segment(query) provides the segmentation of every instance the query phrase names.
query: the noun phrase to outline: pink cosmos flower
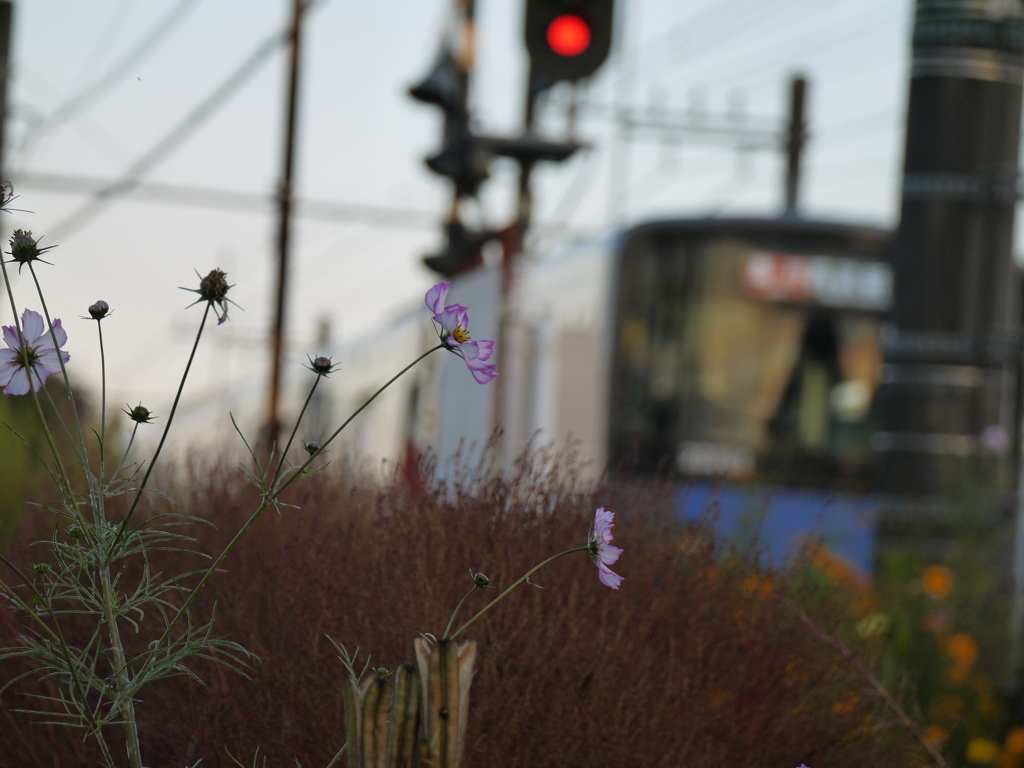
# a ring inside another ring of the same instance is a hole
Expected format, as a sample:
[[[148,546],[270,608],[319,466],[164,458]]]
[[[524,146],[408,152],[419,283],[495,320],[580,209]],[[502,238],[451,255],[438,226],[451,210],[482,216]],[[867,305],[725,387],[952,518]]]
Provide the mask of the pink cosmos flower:
[[[618,589],[623,577],[611,571],[608,566],[615,563],[623,551],[621,548],[611,545],[614,513],[603,508],[597,508],[595,515],[594,526],[588,542],[588,550],[599,571],[599,579],[601,583],[613,589]]]
[[[451,286],[451,282],[439,282],[430,289],[425,296],[425,302],[428,309],[435,315],[441,313],[445,307],[444,302]]]
[[[431,288],[425,295],[425,304],[433,314],[433,319],[441,328],[439,335],[441,339],[452,351],[463,359],[475,381],[481,384],[488,383],[498,376],[497,365],[488,361],[493,357],[494,342],[490,340],[471,340],[468,331],[468,309],[460,304],[444,305],[450,286],[450,282],[440,282]]]
[[[47,329],[41,315],[26,308],[21,319],[22,331],[20,340],[16,326],[2,326],[3,338],[9,349],[0,349],[0,386],[4,386],[3,393],[10,395],[25,395],[31,390],[38,392],[42,385],[50,375],[61,372],[60,361],[67,362],[70,357],[69,353],[60,349],[66,342],[67,337],[59,319],[54,320],[52,328],[53,334]],[[53,346],[55,336],[58,347]]]

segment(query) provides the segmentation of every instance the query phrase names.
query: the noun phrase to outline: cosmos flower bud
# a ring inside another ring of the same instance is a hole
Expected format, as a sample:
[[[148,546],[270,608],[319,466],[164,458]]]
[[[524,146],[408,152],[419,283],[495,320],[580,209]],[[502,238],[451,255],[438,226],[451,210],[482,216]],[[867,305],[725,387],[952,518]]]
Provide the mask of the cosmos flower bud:
[[[92,318],[96,320],[99,320],[107,316],[109,312],[109,305],[104,300],[100,300],[89,306],[88,311]]]
[[[45,563],[38,563],[33,565],[33,571],[38,574],[44,574],[50,570],[50,566]]]
[[[481,572],[474,573],[470,570],[472,580],[477,588],[488,588],[491,579]]]
[[[304,448],[310,456],[317,454],[321,449],[321,444],[315,441],[309,441],[304,443]]]
[[[206,276],[201,278],[199,289],[183,289],[197,294],[201,297],[193,304],[205,301],[215,308],[218,315],[218,325],[223,324],[228,318],[228,303],[234,303],[225,296],[232,286],[227,283],[225,270],[213,269]]]
[[[84,531],[80,525],[75,524],[68,527],[67,531],[68,535],[73,538],[77,538],[81,537],[84,533]]]
[[[156,417],[152,415],[151,411],[140,404],[134,407],[127,407],[121,410],[128,415],[130,419],[139,424],[145,424],[150,423],[152,419]]]
[[[323,356],[319,356],[311,361],[311,370],[312,370],[319,375],[325,376],[331,372],[333,367],[332,359]]]
[[[41,255],[54,246],[40,248],[37,241],[32,235],[31,231],[16,229],[11,237],[10,242],[12,260],[19,264],[19,268],[34,261],[41,261]]]
[[[213,269],[201,280],[198,292],[202,299],[211,302],[220,302],[224,300],[228,291],[231,287],[226,280],[226,272],[219,269]]]
[[[16,229],[10,239],[11,255],[14,260],[20,263],[26,263],[35,259],[38,257],[38,249],[37,242],[32,236],[32,232],[27,230]]]

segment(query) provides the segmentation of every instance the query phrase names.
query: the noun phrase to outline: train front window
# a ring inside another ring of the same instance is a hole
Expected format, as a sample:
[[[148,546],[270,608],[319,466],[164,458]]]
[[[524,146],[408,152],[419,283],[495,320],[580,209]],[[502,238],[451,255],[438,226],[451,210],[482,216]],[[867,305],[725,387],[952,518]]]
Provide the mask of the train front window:
[[[822,252],[814,255],[771,250],[742,238],[651,238],[624,255],[619,278],[619,333],[612,392],[612,458],[649,470],[674,468],[687,476],[719,476],[784,484],[859,487],[868,481],[872,399],[881,373],[880,311],[888,301],[889,275],[886,265]]]

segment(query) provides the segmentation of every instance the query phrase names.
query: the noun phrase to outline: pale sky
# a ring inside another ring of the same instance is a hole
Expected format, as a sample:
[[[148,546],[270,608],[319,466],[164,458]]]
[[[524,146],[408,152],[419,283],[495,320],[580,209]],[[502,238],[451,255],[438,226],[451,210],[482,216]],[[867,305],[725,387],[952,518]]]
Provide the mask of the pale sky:
[[[286,57],[283,48],[268,58],[242,88],[219,101],[209,117],[141,178],[145,183],[181,186],[173,203],[156,202],[151,192],[114,198],[69,226],[68,219],[92,199],[85,191],[120,179],[205,100],[267,39],[287,24],[291,0],[16,0],[5,174],[14,181],[22,213],[5,220],[59,246],[40,272],[52,314],[64,320],[75,380],[98,391],[98,361],[93,324],[75,319],[100,297],[116,311],[105,327],[111,405],[142,401],[157,413],[166,413],[200,313],[183,290],[214,266],[226,269],[243,312],[232,309],[230,323],[210,329],[184,403],[185,408],[267,375],[276,213],[269,200],[280,175]],[[582,90],[576,136],[591,147],[569,162],[538,173],[536,247],[656,216],[775,214],[781,209],[781,156],[776,151],[740,151],[734,142],[636,132],[628,142],[611,119],[613,106],[653,107],[693,119],[746,112],[750,124],[783,123],[789,75],[799,72],[810,78],[808,113],[811,132],[801,198],[803,214],[893,227],[896,222],[912,4],[909,0],[620,0],[621,28],[610,61]],[[294,220],[289,369],[314,354],[317,320],[328,317],[336,340],[367,337],[438,279],[421,265],[421,258],[440,243],[440,222],[450,198],[447,182],[425,170],[421,159],[441,144],[441,112],[408,98],[406,90],[430,69],[449,8],[448,0],[321,1],[308,17],[303,55],[297,197],[336,206],[337,217],[305,216]],[[514,133],[521,119],[526,62],[520,1],[478,0],[478,59],[472,97],[477,124],[488,133]],[[513,168],[497,165],[481,204],[488,225],[502,226],[512,218]],[[184,204],[179,198],[202,200],[200,189],[269,199],[242,209]],[[543,110],[542,123],[550,139],[564,138],[564,91]],[[54,118],[99,83],[111,84],[62,122]],[[14,283],[21,306],[38,307],[27,276]],[[57,191],[55,176],[77,180],[73,191]],[[0,318],[9,323],[11,309],[3,302]]]

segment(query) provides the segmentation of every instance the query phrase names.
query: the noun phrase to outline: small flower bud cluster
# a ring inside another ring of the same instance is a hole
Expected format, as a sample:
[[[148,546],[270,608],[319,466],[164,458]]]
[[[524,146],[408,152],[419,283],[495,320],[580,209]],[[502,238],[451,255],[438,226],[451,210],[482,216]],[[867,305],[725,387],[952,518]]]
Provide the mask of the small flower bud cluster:
[[[323,356],[318,356],[314,358],[307,357],[309,364],[307,368],[315,373],[319,376],[327,376],[338,367],[333,363],[331,358]]]
[[[202,299],[212,302],[223,302],[230,287],[226,280],[226,272],[219,269],[213,269],[201,280],[198,292]]]
[[[157,417],[152,415],[151,411],[140,404],[138,406],[132,407],[127,407],[122,411],[127,414],[131,420],[139,424],[146,424],[150,423],[152,419]]]
[[[12,261],[19,263],[19,269],[25,265],[35,261],[42,261],[41,255],[55,246],[39,248],[37,240],[32,235],[31,231],[16,229],[10,240]]]
[[[226,281],[226,272],[219,269],[213,269],[206,276],[201,278],[199,289],[183,288],[200,296],[197,302],[206,301],[215,307],[219,317],[218,325],[223,324],[228,318],[228,303],[234,303],[225,296],[232,286]]]
[[[32,236],[32,232],[26,230],[16,229],[10,239],[11,253],[12,258],[16,261],[23,264],[38,258],[38,249],[37,242]]]

